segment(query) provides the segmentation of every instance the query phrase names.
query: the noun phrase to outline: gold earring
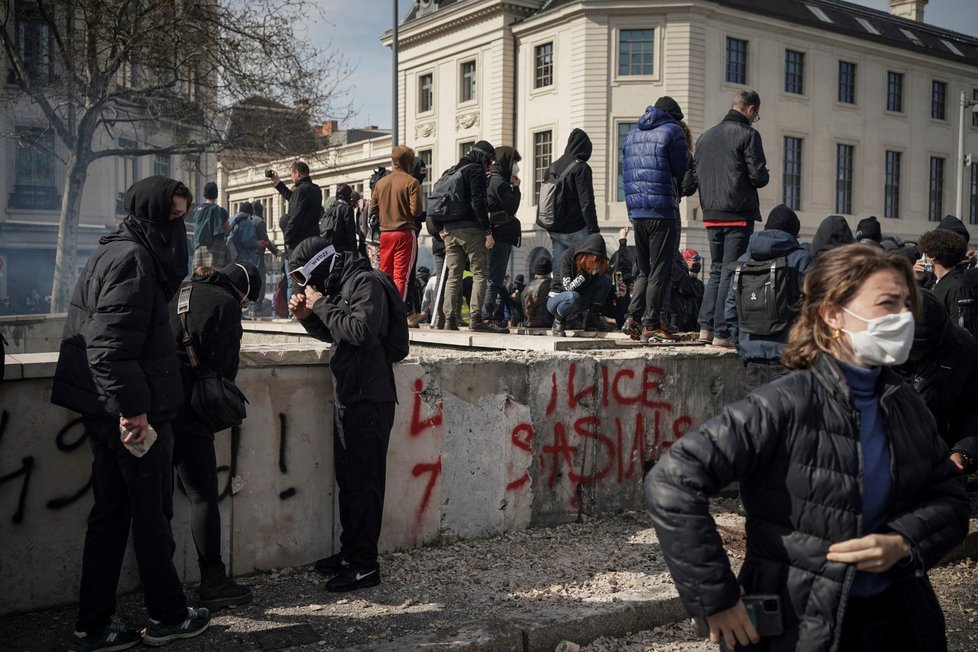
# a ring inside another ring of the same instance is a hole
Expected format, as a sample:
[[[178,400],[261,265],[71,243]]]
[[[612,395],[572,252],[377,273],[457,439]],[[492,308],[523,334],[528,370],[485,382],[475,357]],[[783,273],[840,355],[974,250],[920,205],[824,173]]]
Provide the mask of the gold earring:
[[[833,339],[837,339],[841,337],[841,331],[837,329],[836,329],[832,335]]]

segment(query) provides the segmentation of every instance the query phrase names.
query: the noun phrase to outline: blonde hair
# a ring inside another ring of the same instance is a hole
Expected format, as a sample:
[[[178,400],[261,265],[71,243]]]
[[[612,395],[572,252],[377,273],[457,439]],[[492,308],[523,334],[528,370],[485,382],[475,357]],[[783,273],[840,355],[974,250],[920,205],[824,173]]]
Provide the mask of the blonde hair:
[[[920,314],[921,299],[908,261],[901,256],[887,253],[880,247],[852,244],[835,248],[820,255],[806,275],[799,317],[791,329],[787,345],[782,353],[781,361],[788,369],[803,369],[811,367],[820,353],[827,353],[837,358],[852,352],[847,338],[838,337],[821,316],[822,308],[828,306],[844,307],[853,299],[869,276],[881,270],[891,270],[898,273],[905,282],[909,292],[909,306],[916,319]]]

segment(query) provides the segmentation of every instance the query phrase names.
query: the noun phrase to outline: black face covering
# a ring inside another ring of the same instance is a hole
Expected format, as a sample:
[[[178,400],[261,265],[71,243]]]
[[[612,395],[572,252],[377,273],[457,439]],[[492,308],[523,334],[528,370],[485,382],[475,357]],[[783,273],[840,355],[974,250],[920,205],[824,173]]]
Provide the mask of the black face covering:
[[[125,197],[126,217],[116,232],[99,240],[103,244],[116,240],[131,240],[139,242],[151,252],[161,276],[161,286],[168,301],[178,292],[182,281],[186,277],[189,258],[188,253],[186,227],[183,219],[170,220],[173,196],[178,188],[183,187],[181,182],[163,176],[152,176],[138,182],[129,188]]]

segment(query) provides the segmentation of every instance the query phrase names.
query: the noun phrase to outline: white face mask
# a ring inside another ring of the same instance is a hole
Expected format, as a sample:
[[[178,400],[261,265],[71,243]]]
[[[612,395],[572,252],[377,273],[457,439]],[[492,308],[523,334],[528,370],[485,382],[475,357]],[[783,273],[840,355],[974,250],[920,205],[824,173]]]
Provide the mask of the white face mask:
[[[855,357],[864,364],[871,366],[886,366],[903,364],[908,358],[913,342],[915,327],[914,319],[910,310],[873,319],[866,319],[844,308],[843,309],[847,314],[866,323],[867,327],[865,331],[853,332],[842,329],[849,337]]]
[[[518,163],[514,162],[512,167],[511,176],[513,177],[517,177],[519,172],[519,168]]]

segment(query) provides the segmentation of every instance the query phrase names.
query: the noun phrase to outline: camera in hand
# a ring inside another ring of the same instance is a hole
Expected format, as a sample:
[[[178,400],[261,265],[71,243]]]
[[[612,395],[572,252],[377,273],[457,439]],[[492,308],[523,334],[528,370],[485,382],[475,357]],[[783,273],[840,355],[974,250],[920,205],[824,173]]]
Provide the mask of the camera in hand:
[[[265,174],[266,178],[271,179],[275,176],[275,172],[272,170],[266,170]]]

